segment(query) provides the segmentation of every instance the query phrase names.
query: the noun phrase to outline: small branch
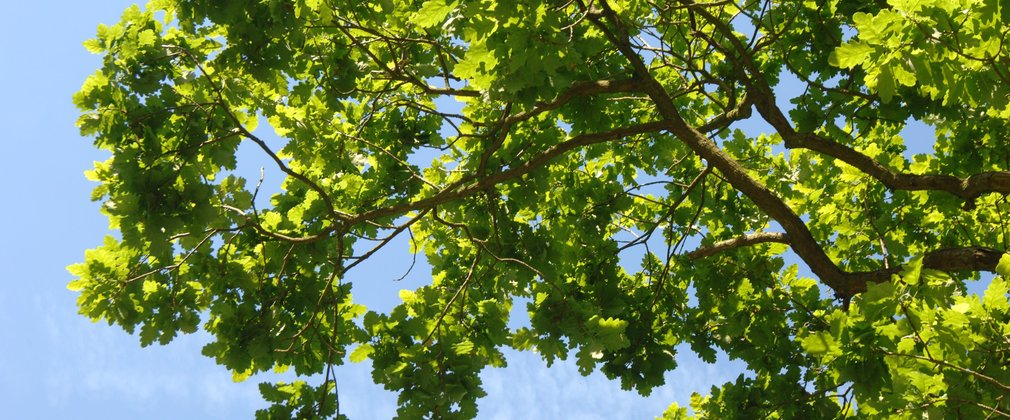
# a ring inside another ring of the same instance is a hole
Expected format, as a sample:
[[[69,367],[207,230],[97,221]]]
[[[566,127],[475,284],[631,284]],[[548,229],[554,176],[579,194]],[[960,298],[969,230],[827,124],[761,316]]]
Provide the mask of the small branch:
[[[362,143],[379,151],[388,156],[400,165],[411,174],[412,177],[438,190],[438,186],[437,186],[426,179],[420,174],[407,162],[397,156],[392,152],[385,148],[377,144],[362,137],[338,131],[337,134]]]
[[[753,104],[746,93],[736,106],[717,116],[706,123],[698,127],[698,131],[705,133],[709,133],[726,127],[736,121],[743,120],[751,117],[752,112],[751,108]]]
[[[429,209],[425,209],[402,225],[398,226],[392,233],[383,239],[380,243],[364,254],[358,257],[355,257],[355,261],[344,268],[345,273],[355,266],[368,259],[372,255],[386,245],[401,233],[423,217],[431,210]]]
[[[446,304],[437,319],[435,324],[422,343],[422,347],[426,347],[430,344],[432,336],[439,328],[448,311],[456,300],[466,288],[473,277],[477,264],[480,259],[480,252],[478,251],[470,268],[463,282]]]
[[[415,76],[406,72],[400,68],[399,64],[394,64],[394,67],[389,67],[384,60],[375,55],[368,46],[352,34],[349,29],[341,26],[336,27],[377,66],[388,75],[390,79],[406,82],[418,88],[424,93],[434,95],[445,95],[475,97],[480,97],[481,93],[475,90],[457,89],[449,87],[442,88],[429,85]]]
[[[469,240],[481,250],[485,252],[497,261],[514,263],[527,269],[542,279],[546,279],[543,273],[525,261],[516,258],[506,257],[501,257],[493,251],[487,246],[487,240],[483,240],[475,237],[466,224],[450,222],[438,216],[438,211],[432,213],[433,219],[443,225],[452,228],[462,230]]]
[[[1010,413],[1005,412],[1000,410],[996,407],[992,407],[982,403],[975,401],[971,401],[958,398],[952,398],[948,401],[952,401],[974,405],[982,409],[991,412],[985,419],[991,418],[993,414],[997,414],[1005,418],[1010,418]]]
[[[1010,392],[1010,385],[1004,384],[996,379],[978,372],[958,366],[948,363],[942,360],[938,360],[931,358],[912,354],[908,354],[886,351],[883,353],[890,356],[905,357],[929,362],[939,366],[958,371],[972,376],[976,378],[992,384],[1005,391]]]
[[[330,213],[340,218],[345,218],[347,214],[337,211],[329,194],[317,184],[305,176],[290,169],[276,153],[261,139],[248,130],[241,122],[232,110],[225,98],[222,85],[218,84],[204,68],[200,62],[187,49],[177,46],[166,45],[166,47],[178,49],[188,56],[195,66],[204,76],[218,100],[218,104],[225,112],[230,120],[241,134],[255,143],[272,159],[281,171],[305,184],[320,194]]]
[[[479,179],[472,175],[454,184],[447,187],[433,196],[407,203],[370,210],[349,218],[346,222],[348,226],[367,220],[414,211],[431,207],[475,194],[497,184],[520,177],[536,169],[543,167],[555,158],[569,151],[577,148],[636,135],[659,131],[667,125],[663,122],[651,122],[621,127],[610,131],[598,133],[589,133],[576,136],[555,145],[529,160],[504,171],[498,172]]]
[[[776,232],[758,232],[714,243],[711,245],[699,248],[686,254],[687,258],[693,260],[709,257],[721,252],[738,248],[764,243],[780,243],[789,244],[788,234]]]
[[[607,93],[624,93],[640,91],[644,84],[639,80],[635,79],[624,79],[622,80],[599,80],[584,82],[578,82],[573,84],[553,101],[546,103],[539,103],[531,110],[513,115],[504,121],[504,126],[508,127],[515,123],[527,120],[541,113],[559,108],[571,100],[576,97]]]
[[[220,232],[237,230],[242,227],[238,227],[233,229],[213,229],[209,230],[207,235],[194,247],[184,255],[182,259],[178,263],[154,269],[123,281],[123,283],[130,283],[147,277],[162,271],[171,272],[178,269],[201,247],[213,236]]]
[[[706,166],[704,170],[699,173],[684,189],[677,201],[668,207],[667,212],[654,223],[644,235],[618,248],[618,253],[624,250],[642,243],[646,243],[651,237],[660,224],[662,224],[667,218],[671,218],[674,213],[689,196],[694,188],[713,170],[712,166]]]

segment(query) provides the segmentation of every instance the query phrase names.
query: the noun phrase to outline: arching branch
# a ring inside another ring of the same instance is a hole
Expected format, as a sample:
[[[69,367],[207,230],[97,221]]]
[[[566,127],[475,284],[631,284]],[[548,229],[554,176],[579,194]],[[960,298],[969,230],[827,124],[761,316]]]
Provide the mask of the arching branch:
[[[971,202],[982,194],[991,193],[1010,194],[1010,172],[1000,171],[983,172],[964,178],[948,175],[925,174],[921,175],[910,174],[895,170],[850,147],[814,133],[800,133],[795,130],[790,121],[778,106],[773,91],[752,59],[752,53],[732,33],[732,29],[725,22],[702,9],[697,12],[702,16],[727,38],[734,53],[726,55],[731,59],[735,59],[750,75],[741,80],[747,87],[748,98],[762,116],[782,137],[786,148],[793,149],[809,149],[832,157],[848,164],[876,179],[891,190],[924,191],[944,191]]]
[[[766,186],[751,177],[743,166],[720,148],[716,143],[684,120],[669,93],[652,75],[647,66],[628,40],[625,28],[619,17],[604,1],[600,1],[601,12],[589,12],[590,20],[606,35],[619,51],[630,63],[636,77],[645,81],[647,87],[646,92],[654,103],[657,111],[666,122],[667,129],[697,154],[711,164],[738,190],[748,197],[767,214],[778,222],[790,237],[791,246],[796,253],[824,283],[836,291],[847,290],[857,287],[849,283],[861,281],[846,274],[829,258],[810,232],[805,223],[785,202]]]

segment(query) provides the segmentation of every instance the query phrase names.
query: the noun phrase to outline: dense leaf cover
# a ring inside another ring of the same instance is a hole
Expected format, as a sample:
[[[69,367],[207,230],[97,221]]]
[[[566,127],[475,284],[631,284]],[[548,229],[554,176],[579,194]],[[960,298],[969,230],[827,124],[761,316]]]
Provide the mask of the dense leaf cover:
[[[86,253],[85,262],[70,267],[82,314],[138,333],[143,346],[203,328],[215,338],[202,352],[241,377],[273,369],[323,375],[318,383],[262,384],[266,418],[339,416],[332,366],[371,359],[374,380],[399,393],[399,415],[473,418],[482,392],[479,372],[505,364],[502,348],[535,351],[548,363],[573,356],[584,374],[597,370],[642,394],[662,385],[683,343],[709,361],[720,351],[747,363],[749,373],[690,401],[694,414],[713,418],[962,417],[1010,416],[1010,329],[1008,231],[1010,84],[1007,27],[1010,5],[998,0],[781,1],[604,0],[534,1],[159,0],[127,10],[118,24],[103,27],[84,45],[105,60],[75,96],[81,132],[113,155],[87,174],[99,184],[92,195],[119,234]],[[399,293],[403,303],[385,314],[368,309],[351,299],[357,278],[355,268],[400,235],[432,265],[430,285]],[[259,148],[287,178],[264,206],[255,180],[235,176],[236,150],[242,141]],[[935,129],[934,153],[911,155],[933,140],[901,135],[909,122]],[[999,273],[981,296],[967,293],[966,282],[986,271]],[[263,120],[286,142],[278,148],[252,133]],[[783,109],[780,80],[796,80],[802,91]],[[510,328],[509,313],[524,301],[530,326]],[[683,418],[688,409],[673,404],[664,417]]]

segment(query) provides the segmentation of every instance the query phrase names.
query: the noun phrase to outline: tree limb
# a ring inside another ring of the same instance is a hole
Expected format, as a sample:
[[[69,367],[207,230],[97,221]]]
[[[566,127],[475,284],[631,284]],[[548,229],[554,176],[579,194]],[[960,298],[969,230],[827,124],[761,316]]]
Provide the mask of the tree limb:
[[[924,255],[922,267],[947,272],[970,271],[978,272],[980,271],[995,272],[1000,259],[1005,252],[996,249],[985,247],[965,247],[935,250]],[[850,289],[836,290],[836,292],[849,296],[865,291],[867,282],[880,283],[890,281],[893,275],[901,273],[901,266],[873,271],[845,273],[846,275],[856,281],[849,282]]]
[[[836,158],[854,167],[876,179],[891,190],[924,191],[944,191],[971,202],[983,194],[990,193],[1010,194],[1010,172],[997,171],[984,172],[964,178],[947,175],[915,175],[896,171],[849,147],[813,133],[796,133],[790,129],[776,128],[782,136],[786,147],[792,149],[802,148],[819,152]],[[770,109],[762,110],[770,101],[773,105],[775,99],[758,101],[758,108],[762,115],[769,113],[782,113],[776,106]]]

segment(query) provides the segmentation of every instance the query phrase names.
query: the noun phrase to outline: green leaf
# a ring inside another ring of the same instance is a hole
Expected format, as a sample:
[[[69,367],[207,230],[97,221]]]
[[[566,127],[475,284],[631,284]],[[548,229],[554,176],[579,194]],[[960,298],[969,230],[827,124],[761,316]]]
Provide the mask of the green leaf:
[[[157,282],[152,280],[144,280],[142,289],[145,295],[148,295],[158,291],[161,285]]]
[[[431,28],[439,25],[445,21],[447,16],[454,10],[457,5],[455,1],[447,3],[443,0],[426,0],[422,5],[420,9],[415,14],[412,22],[421,28]]]
[[[459,78],[470,79],[472,84],[479,89],[487,88],[490,84],[493,76],[489,73],[497,64],[497,60],[493,53],[487,49],[486,45],[482,42],[475,42],[460,61],[455,66],[453,71]]]
[[[105,49],[103,45],[101,40],[97,39],[89,39],[84,41],[83,45],[90,53],[95,54],[103,53]]]
[[[890,103],[895,93],[895,83],[894,76],[889,66],[882,66],[879,71],[879,73],[876,78],[875,88],[883,103]]]
[[[867,290],[862,295],[862,304],[872,304],[893,298],[895,288],[893,283],[889,282],[885,282],[883,283],[872,283],[867,285]]]
[[[584,376],[588,376],[592,372],[603,355],[600,350],[591,346],[583,346],[576,354],[576,364],[580,373]]]
[[[88,282],[82,279],[72,281],[67,284],[67,289],[71,291],[75,291],[75,292],[83,290],[87,286]]]
[[[947,388],[944,379],[944,375],[936,375],[924,373],[916,371],[906,371],[906,374],[909,379],[909,383],[913,386],[920,392],[926,395],[935,394],[940,394]]]
[[[996,267],[996,273],[1005,278],[1010,278],[1010,253],[1004,253],[1001,257]]]
[[[897,303],[895,300],[895,287],[893,283],[889,282],[875,284],[867,284],[867,290],[861,296],[860,306],[868,319],[877,319],[890,316],[894,314],[897,308]]]
[[[923,256],[917,256],[904,265],[900,275],[903,282],[910,285],[918,284],[922,275]]]
[[[472,353],[474,349],[474,343],[468,340],[463,340],[463,341],[453,344],[452,348],[455,353],[460,355]]]
[[[138,32],[138,44],[142,47],[146,46],[150,46],[154,44],[156,36],[153,30],[148,29]]]
[[[932,6],[937,2],[934,0],[888,0],[888,4],[892,5],[895,9],[911,13],[919,12],[923,8]]]
[[[371,345],[366,343],[362,343],[353,350],[349,356],[349,360],[353,363],[359,363],[364,361],[368,359],[374,352],[374,347]]]
[[[238,383],[243,382],[249,378],[253,374],[252,370],[248,370],[240,371],[237,370],[232,372],[232,381]]]
[[[818,332],[805,337],[802,341],[802,347],[809,353],[816,355],[822,355],[835,352],[838,346],[833,336],[827,332]]]
[[[277,230],[283,220],[282,217],[279,213],[271,211],[263,213],[260,217],[261,221],[263,227],[269,230]]]
[[[608,350],[616,350],[631,345],[624,333],[628,325],[628,321],[614,318],[606,318],[595,316],[588,321],[595,331],[595,335],[601,345]]]
[[[688,411],[687,407],[681,407],[678,403],[674,402],[669,405],[664,411],[659,419],[664,420],[683,420],[693,418],[688,415]]]
[[[1002,273],[1000,276],[993,279],[987,288],[984,293],[982,302],[984,307],[993,312],[1000,313],[1006,313],[1010,308],[1010,302],[1008,302],[1008,293],[1010,293],[1005,276]],[[1005,254],[1000,261],[1000,265],[1003,265],[1005,261],[1009,260]]]
[[[859,41],[855,41],[841,45],[830,54],[829,59],[829,63],[834,66],[844,68],[851,68],[864,63],[875,50],[872,46]]]

